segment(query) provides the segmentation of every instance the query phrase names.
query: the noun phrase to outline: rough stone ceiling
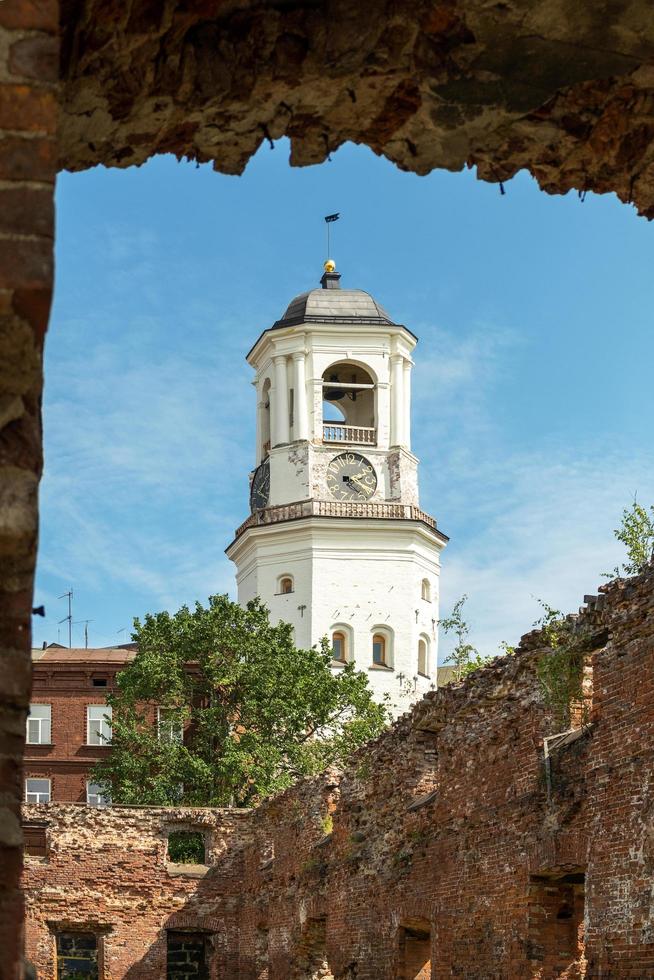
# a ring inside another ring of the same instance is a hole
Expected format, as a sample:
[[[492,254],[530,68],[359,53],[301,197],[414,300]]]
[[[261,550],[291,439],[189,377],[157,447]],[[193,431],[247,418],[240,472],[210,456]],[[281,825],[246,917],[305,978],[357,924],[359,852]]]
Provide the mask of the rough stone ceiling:
[[[422,0],[279,0],[275,3],[244,0],[63,0],[61,167],[77,171],[99,163],[121,167],[141,163],[154,153],[169,152],[214,164],[221,172],[240,173],[263,140],[290,136],[292,165],[318,163],[345,141],[364,143],[405,169],[424,175],[436,167],[457,170],[475,164],[483,180],[506,180],[525,167],[547,192],[613,191],[651,218],[654,214],[654,18],[649,0],[448,0],[439,4]]]

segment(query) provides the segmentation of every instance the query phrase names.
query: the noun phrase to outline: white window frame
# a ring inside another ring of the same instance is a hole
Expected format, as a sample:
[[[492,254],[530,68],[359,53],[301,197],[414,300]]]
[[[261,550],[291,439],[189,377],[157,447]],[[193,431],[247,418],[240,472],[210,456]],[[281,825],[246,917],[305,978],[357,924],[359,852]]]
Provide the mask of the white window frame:
[[[35,745],[46,745],[51,744],[52,712],[52,708],[51,704],[36,703],[30,703],[29,712],[26,722],[26,744]],[[30,739],[30,727],[36,727],[38,734],[37,739]],[[34,715],[34,709],[44,709],[44,716]]]
[[[428,578],[423,578],[421,582],[421,597],[423,601],[432,602],[431,594],[432,592],[431,583]]]
[[[418,642],[418,674],[423,677],[430,677],[430,672],[431,664],[430,666],[431,653],[429,637],[424,634],[420,634]],[[420,644],[424,644],[425,648],[425,671],[420,671]]]
[[[163,706],[157,706],[157,735],[158,741],[167,744],[172,744],[173,742],[182,743],[184,727],[182,718],[177,718],[179,725],[176,731],[171,723],[172,719],[162,718],[162,712],[174,712],[179,709]],[[169,729],[168,733],[162,731],[162,725],[168,725]]]
[[[106,746],[111,744],[112,732],[112,707],[105,704],[92,704],[87,706],[87,745],[102,746]],[[91,725],[99,725],[99,728],[93,730],[96,741],[91,739],[92,730]],[[97,717],[91,717],[95,713]]]
[[[111,799],[109,795],[101,792],[99,784],[97,784],[90,780],[86,780],[86,801],[87,805],[95,807],[111,806]]]
[[[25,780],[25,799],[26,803],[35,804],[46,804],[51,802],[52,792],[51,779],[43,777],[27,777]],[[29,789],[29,784],[38,783],[47,783],[47,791],[43,790]],[[47,795],[47,799],[40,798]]]

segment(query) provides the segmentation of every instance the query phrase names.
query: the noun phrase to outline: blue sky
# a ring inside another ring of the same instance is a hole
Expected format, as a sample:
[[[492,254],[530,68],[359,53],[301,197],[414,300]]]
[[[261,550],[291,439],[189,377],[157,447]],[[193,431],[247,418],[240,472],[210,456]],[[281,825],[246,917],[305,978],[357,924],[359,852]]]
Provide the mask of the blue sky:
[[[91,646],[124,641],[134,617],[234,589],[232,567],[222,552],[247,512],[247,473],[253,464],[255,406],[245,354],[260,332],[281,315],[292,296],[317,284],[325,254],[324,214],[341,211],[331,248],[345,286],[364,288],[420,337],[414,374],[413,445],[421,460],[421,502],[452,540],[442,558],[442,612],[465,592],[473,640],[484,653],[494,653],[500,641],[515,642],[540,614],[534,595],[563,610],[574,610],[622,555],[612,531],[636,491],[642,503],[654,502],[652,274],[653,227],[612,197],[548,197],[524,174],[507,184],[505,196],[470,173],[406,175],[364,148],[344,147],[322,166],[298,170],[288,167],[288,146],[263,147],[240,179],[165,156],[140,168],[60,175],[57,194],[57,282],[46,352],[45,464],[36,602],[46,604],[47,618],[35,621],[35,644],[66,638],[63,592],[73,586],[75,620],[88,619]],[[73,644],[83,645],[83,625],[74,626]]]

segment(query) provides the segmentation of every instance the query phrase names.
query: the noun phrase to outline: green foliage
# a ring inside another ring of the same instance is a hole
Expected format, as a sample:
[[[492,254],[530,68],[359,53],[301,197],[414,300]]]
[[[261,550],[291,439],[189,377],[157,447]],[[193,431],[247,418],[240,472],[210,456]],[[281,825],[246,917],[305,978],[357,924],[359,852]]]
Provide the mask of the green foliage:
[[[327,813],[321,820],[321,827],[324,835],[329,836],[333,831],[333,818],[331,813]]]
[[[456,644],[454,648],[446,662],[454,665],[456,680],[460,680],[468,674],[482,666],[487,662],[488,658],[482,656],[474,646],[468,642],[469,627],[463,618],[463,607],[467,599],[467,595],[463,595],[454,605],[450,616],[440,619],[439,624],[445,633],[452,633],[456,639]]]
[[[552,652],[539,660],[537,667],[538,676],[545,701],[552,711],[558,726],[562,730],[570,725],[570,709],[574,704],[584,707],[582,686],[585,657],[590,648],[588,631],[578,629],[571,618],[564,617],[561,612],[539,599],[538,601],[544,611],[543,616],[533,624],[541,629],[545,642]]]
[[[205,842],[203,834],[199,832],[190,832],[179,831],[168,834],[168,860],[173,863],[194,864],[205,864]]]
[[[626,546],[628,561],[619,566],[615,567],[613,573],[604,573],[606,578],[619,577],[623,574],[628,575],[637,575],[644,571],[652,558],[654,547],[654,506],[650,506],[649,511],[638,503],[635,496],[631,507],[624,508],[619,528],[614,529],[614,536]]]
[[[516,646],[509,645],[507,641],[501,641],[499,645],[499,656],[513,656],[516,651]]]
[[[193,610],[183,606],[174,616],[166,612],[146,616],[144,621],[135,620],[133,638],[138,644],[138,655],[118,676],[118,690],[107,699],[113,708],[112,752],[94,768],[92,779],[110,789],[114,803],[157,805],[253,805],[263,797],[287,788],[299,777],[319,772],[331,764],[341,764],[355,748],[379,734],[388,721],[388,710],[373,701],[366,676],[347,663],[335,676],[330,670],[331,652],[325,642],[320,650],[296,650],[289,624],[270,625],[267,609],[257,599],[244,609],[223,596],[213,596],[205,608],[198,602]],[[184,738],[172,737],[167,723],[159,738],[156,717],[159,705],[184,728]]]

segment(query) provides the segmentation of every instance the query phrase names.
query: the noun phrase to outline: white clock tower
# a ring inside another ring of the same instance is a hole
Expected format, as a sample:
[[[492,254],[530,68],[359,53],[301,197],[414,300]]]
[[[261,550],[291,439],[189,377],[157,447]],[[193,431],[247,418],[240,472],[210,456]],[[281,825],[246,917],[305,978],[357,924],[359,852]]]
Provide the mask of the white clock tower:
[[[410,448],[411,355],[418,339],[404,326],[394,322],[372,296],[359,289],[340,289],[340,275],[328,260],[320,287],[293,298],[283,317],[262,333],[246,358],[256,372],[257,412],[256,469],[251,478],[251,516],[238,528],[226,554],[237,566],[238,599],[243,604],[258,595],[268,605],[272,620],[293,624],[296,645],[306,649],[327,636],[332,647],[334,671],[350,660],[369,675],[370,686],[380,697],[387,693],[397,715],[436,684],[440,552],[449,540],[419,506],[416,458]]]

